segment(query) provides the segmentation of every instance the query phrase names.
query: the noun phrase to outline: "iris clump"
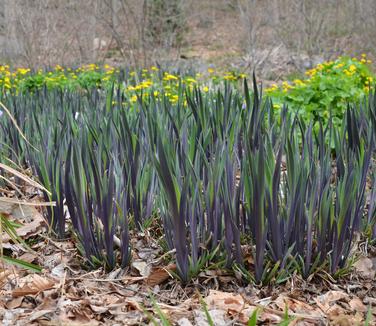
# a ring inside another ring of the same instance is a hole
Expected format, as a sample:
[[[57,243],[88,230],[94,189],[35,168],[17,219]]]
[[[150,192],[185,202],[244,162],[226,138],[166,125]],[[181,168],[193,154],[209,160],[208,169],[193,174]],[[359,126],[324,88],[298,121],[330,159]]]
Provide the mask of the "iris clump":
[[[0,118],[0,153],[20,165],[31,167],[47,191],[43,194],[47,201],[56,201],[56,206],[44,212],[53,232],[59,237],[73,236],[89,267],[104,265],[109,269],[129,264],[131,257],[131,234],[157,223],[162,228],[167,251],[173,252],[179,278],[185,283],[211,264],[221,268],[234,269],[250,282],[281,282],[297,271],[306,278],[322,269],[336,277],[349,267],[355,234],[362,233],[372,241],[376,238],[375,207],[369,204],[375,196],[374,159],[375,152],[376,108],[373,92],[369,92],[367,101],[349,107],[342,117],[340,128],[336,127],[334,119],[317,117],[318,128],[283,105],[277,114],[272,101],[263,98],[254,77],[252,90],[245,79],[241,91],[229,77],[205,89],[196,80],[176,81],[172,74],[161,74],[163,89],[150,82],[129,83],[128,76],[120,77],[107,88],[94,87],[82,92],[77,90],[45,87],[4,94],[3,101],[29,142],[13,131],[13,123],[6,115]],[[176,97],[176,101],[164,93],[167,85]],[[130,93],[137,98],[128,102]]]

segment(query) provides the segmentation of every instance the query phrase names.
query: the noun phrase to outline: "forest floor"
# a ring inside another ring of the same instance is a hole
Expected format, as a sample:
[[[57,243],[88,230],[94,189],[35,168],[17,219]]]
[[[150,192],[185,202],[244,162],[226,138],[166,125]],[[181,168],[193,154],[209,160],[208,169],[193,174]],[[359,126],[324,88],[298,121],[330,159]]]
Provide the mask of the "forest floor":
[[[132,235],[132,262],[129,268],[106,272],[101,268],[94,270],[85,269],[73,239],[57,240],[49,236],[37,197],[29,198],[21,204],[15,203],[11,193],[1,192],[0,211],[9,220],[23,224],[17,231],[18,235],[31,247],[27,251],[23,245],[15,243],[4,233],[0,234],[3,253],[12,253],[13,257],[42,267],[40,274],[21,267],[0,262],[0,325],[139,325],[148,324],[161,325],[165,317],[172,325],[246,325],[256,309],[258,314],[258,324],[269,325],[287,322],[281,325],[363,325],[368,315],[369,325],[376,325],[376,248],[359,240],[354,247],[358,257],[353,269],[345,276],[337,280],[322,271],[307,281],[295,274],[283,284],[276,284],[264,287],[247,284],[236,274],[213,268],[204,270],[188,284],[184,286],[173,276],[175,265],[170,263],[173,252],[164,253],[159,244],[158,229],[151,227],[152,231],[145,231]]]

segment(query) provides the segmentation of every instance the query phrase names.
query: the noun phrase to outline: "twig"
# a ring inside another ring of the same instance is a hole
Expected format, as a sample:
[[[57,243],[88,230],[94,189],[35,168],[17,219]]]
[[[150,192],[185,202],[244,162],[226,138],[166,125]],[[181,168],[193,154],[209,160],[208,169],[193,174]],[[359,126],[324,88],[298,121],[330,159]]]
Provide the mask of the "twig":
[[[5,202],[19,205],[32,206],[42,207],[49,206],[56,206],[56,202],[35,202],[21,201],[19,200],[6,197],[0,197],[0,202]]]

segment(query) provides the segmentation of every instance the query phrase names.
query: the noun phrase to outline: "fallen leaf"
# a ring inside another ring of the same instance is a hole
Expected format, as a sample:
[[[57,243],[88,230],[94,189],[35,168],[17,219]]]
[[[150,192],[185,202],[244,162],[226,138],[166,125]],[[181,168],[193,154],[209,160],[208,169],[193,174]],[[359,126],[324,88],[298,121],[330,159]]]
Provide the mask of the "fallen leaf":
[[[34,274],[33,273],[31,282],[26,283],[25,285],[12,291],[12,296],[15,297],[23,296],[28,295],[33,295],[48,289],[52,288],[55,283],[50,279],[44,278],[36,274]]]
[[[132,262],[132,267],[136,269],[140,274],[140,275],[144,277],[148,277],[150,274],[151,270],[151,266],[146,263],[147,262],[141,261],[136,261]]]
[[[363,303],[358,297],[355,297],[349,301],[349,305],[353,311],[366,312],[367,310],[367,308]]]
[[[225,317],[226,311],[218,309],[214,309],[212,310],[208,310],[208,312],[212,320],[214,325],[219,326],[225,326],[228,324],[225,319]],[[195,325],[206,326],[210,326],[210,324],[208,323],[206,314],[203,311],[199,310],[194,310],[195,321]]]
[[[193,326],[193,325],[189,320],[189,319],[185,317],[183,318],[182,318],[177,321],[177,325],[180,326]]]
[[[48,310],[40,310],[36,311],[31,315],[29,319],[30,321],[34,321],[39,319],[45,315],[51,313],[55,311],[50,309]]]
[[[176,266],[175,264],[171,264],[163,268],[161,267],[160,267],[153,269],[152,270],[146,281],[147,284],[151,286],[159,285],[160,284],[167,280],[171,275],[170,271],[174,271],[176,270]]]
[[[52,267],[51,274],[54,276],[59,278],[63,278],[65,273],[65,264],[61,263],[62,264],[59,264],[53,268]]]
[[[14,298],[10,300],[6,303],[6,308],[9,309],[14,309],[20,307],[24,298],[25,297],[16,297],[18,298]]]
[[[223,310],[231,314],[240,313],[244,308],[244,300],[241,295],[236,295],[232,293],[228,293],[214,290],[210,290],[209,294],[204,300],[208,306],[208,309],[216,309]]]
[[[248,306],[240,312],[239,317],[239,321],[242,323],[247,324],[250,318],[256,309],[258,309],[257,307],[253,306]]]
[[[128,306],[132,308],[132,310],[144,311],[140,304],[136,301],[132,300],[125,300],[125,302]]]
[[[333,325],[344,326],[361,325],[363,318],[361,314],[350,315],[346,314],[341,314],[337,316],[331,316],[330,319]]]
[[[329,291],[323,295],[319,296],[313,300],[317,301],[315,302],[321,307],[319,308],[324,307],[321,309],[325,310],[329,309],[331,305],[337,301],[350,298],[349,297],[349,295],[342,291],[336,291],[332,290],[334,291]]]
[[[90,308],[94,311],[93,312],[100,314],[105,313],[110,309],[107,307],[103,307],[97,306],[90,304]]]
[[[2,270],[0,273],[0,290],[3,287],[6,282],[8,277],[11,273],[11,271],[9,270]]]
[[[20,260],[25,261],[29,263],[33,263],[37,258],[38,257],[37,254],[31,253],[32,252],[27,252],[23,254],[19,257],[17,258]]]
[[[42,231],[45,224],[45,220],[39,211],[34,207],[28,206],[14,205],[13,203],[12,209],[10,213],[5,215],[8,219],[17,221],[17,222],[22,224],[22,226],[15,229],[18,236],[23,239],[28,239],[28,238],[37,234]],[[1,234],[3,246],[11,241],[11,237],[7,233],[3,232],[2,236]],[[3,213],[2,207],[0,207],[0,213]],[[9,210],[8,207],[5,209]]]
[[[313,307],[306,303],[293,298],[291,298],[282,294],[277,297],[277,299],[273,301],[281,311],[285,311],[286,306],[290,314],[292,313],[306,315],[307,317],[311,317],[315,318],[324,316],[323,315],[320,311],[315,310]]]
[[[373,265],[373,261],[369,258],[362,256],[359,260],[354,263],[354,266],[355,270],[361,274],[366,278],[370,279],[374,279],[375,278],[376,270]]]

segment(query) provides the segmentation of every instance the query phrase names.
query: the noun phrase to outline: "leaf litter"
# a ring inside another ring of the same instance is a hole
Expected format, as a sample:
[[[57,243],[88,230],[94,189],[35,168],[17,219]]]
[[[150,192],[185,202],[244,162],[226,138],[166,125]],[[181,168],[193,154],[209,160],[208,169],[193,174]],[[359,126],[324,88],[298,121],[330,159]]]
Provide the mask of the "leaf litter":
[[[17,230],[17,235],[24,240],[32,240],[31,251],[14,251],[15,258],[40,265],[42,273],[36,273],[21,267],[10,265],[3,261],[0,265],[0,319],[3,325],[131,325],[151,324],[150,314],[158,321],[159,317],[156,307],[166,316],[172,325],[209,325],[207,313],[215,325],[246,325],[253,313],[257,310],[259,324],[279,324],[287,314],[292,320],[291,325],[362,325],[370,308],[372,317],[371,326],[376,320],[376,286],[375,282],[376,252],[374,248],[365,255],[361,255],[355,263],[353,272],[336,283],[331,278],[324,279],[316,278],[306,281],[297,276],[293,276],[284,284],[264,287],[249,285],[245,286],[232,274],[222,270],[209,269],[202,272],[184,288],[173,276],[177,266],[164,258],[172,253],[164,253],[150,233],[139,233],[132,237],[133,257],[131,267],[124,269],[119,268],[107,273],[101,268],[90,272],[84,268],[83,261],[71,239],[53,240],[48,233],[42,214],[36,205],[20,205],[9,200],[0,202],[0,212],[13,222],[21,225]],[[12,248],[16,244],[3,233],[2,248]],[[151,297],[156,303],[152,303]]]
[[[37,274],[21,268],[4,264],[0,268],[0,317],[4,325],[55,325],[57,321],[63,325],[85,324],[96,325],[131,325],[150,324],[146,310],[159,319],[149,295],[154,297],[158,306],[174,325],[208,325],[202,304],[203,300],[215,325],[246,325],[253,312],[258,309],[258,321],[265,324],[276,324],[282,321],[286,310],[289,316],[294,318],[294,325],[361,325],[370,306],[375,319],[376,311],[376,287],[374,280],[369,278],[370,274],[355,273],[337,283],[311,281],[311,284],[297,277],[283,285],[263,287],[249,285],[244,287],[232,276],[228,276],[225,282],[218,281],[222,273],[201,273],[198,278],[184,287],[170,275],[177,266],[160,262],[158,266],[152,266],[138,258],[128,270],[117,269],[109,273],[101,269],[86,272],[71,240],[59,241],[59,247],[42,238],[38,238],[40,242],[33,247],[39,252],[37,256],[25,257],[38,263],[43,268],[42,273]]]

